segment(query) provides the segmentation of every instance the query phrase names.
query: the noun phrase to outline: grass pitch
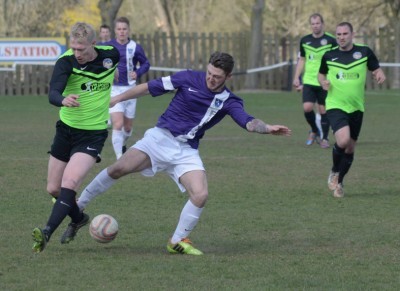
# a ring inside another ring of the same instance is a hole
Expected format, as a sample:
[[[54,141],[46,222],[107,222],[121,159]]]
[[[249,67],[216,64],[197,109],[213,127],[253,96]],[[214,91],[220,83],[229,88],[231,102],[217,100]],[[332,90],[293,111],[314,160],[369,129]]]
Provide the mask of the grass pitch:
[[[109,213],[118,220],[120,231],[116,239],[108,244],[98,244],[90,237],[87,226],[81,230],[75,240],[68,245],[61,245],[59,239],[68,222],[68,218],[55,233],[43,253],[35,254],[31,252],[31,232],[33,227],[45,225],[53,204],[45,192],[48,152],[54,133],[54,126],[58,116],[58,109],[48,104],[47,97],[1,97],[0,117],[2,128],[0,132],[0,226],[1,232],[0,290],[277,290],[398,290],[400,284],[399,223],[399,175],[398,150],[400,143],[399,91],[367,92],[367,103],[363,126],[352,167],[345,179],[345,199],[334,199],[325,182],[331,166],[331,149],[321,149],[316,145],[305,147],[305,141],[308,130],[302,112],[300,93],[266,93],[240,94],[245,99],[247,112],[270,123],[288,125],[294,132],[290,138],[246,133],[228,117],[207,133],[200,146],[200,151],[207,170],[210,197],[199,223],[191,237],[197,247],[205,252],[204,256],[196,257],[167,254],[165,246],[174,229],[186,197],[166,175],[161,174],[152,179],[133,174],[123,178],[107,193],[94,200],[87,209],[92,218],[99,213]],[[152,127],[171,99],[172,94],[156,98],[144,97],[139,100],[132,142],[141,137],[147,128]],[[92,170],[84,185],[115,159],[109,138],[103,152],[103,161]]]

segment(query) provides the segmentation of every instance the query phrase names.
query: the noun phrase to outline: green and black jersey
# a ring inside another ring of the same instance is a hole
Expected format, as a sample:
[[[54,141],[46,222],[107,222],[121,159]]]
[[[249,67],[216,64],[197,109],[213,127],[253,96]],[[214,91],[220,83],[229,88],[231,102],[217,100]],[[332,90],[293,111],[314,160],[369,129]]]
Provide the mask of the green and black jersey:
[[[328,51],[337,46],[336,40],[334,36],[328,33],[324,33],[320,38],[316,38],[311,34],[305,36],[301,39],[300,44],[300,56],[304,58],[305,64],[304,63],[303,84],[309,85],[320,86],[318,79],[318,73],[321,59],[324,53]]]
[[[56,62],[50,84],[49,101],[54,105],[61,106],[62,99],[70,94],[75,94],[80,96],[77,100],[81,105],[78,107],[61,107],[60,112],[60,118],[62,122],[74,128],[86,130],[97,130],[106,129],[107,125],[111,88],[114,78],[115,70],[119,61],[120,54],[117,49],[111,46],[100,46],[95,48],[98,55],[94,60],[83,65],[78,63],[71,49],[65,52]]]
[[[354,44],[350,51],[342,51],[337,48],[324,54],[321,64],[319,72],[325,75],[330,82],[330,86],[326,100],[326,109],[340,109],[348,113],[359,111],[364,112],[364,98],[366,77],[368,70],[373,71],[379,68],[379,61],[373,52],[369,47],[362,45]]]

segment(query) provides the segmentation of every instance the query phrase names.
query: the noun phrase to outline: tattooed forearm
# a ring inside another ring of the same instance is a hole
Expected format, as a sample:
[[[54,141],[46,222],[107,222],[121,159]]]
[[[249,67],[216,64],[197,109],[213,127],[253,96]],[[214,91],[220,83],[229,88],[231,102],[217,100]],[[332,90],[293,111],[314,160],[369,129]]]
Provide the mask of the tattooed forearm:
[[[253,119],[253,120],[247,123],[247,130],[251,132],[255,132],[263,134],[268,133],[267,127],[266,123],[259,119]]]

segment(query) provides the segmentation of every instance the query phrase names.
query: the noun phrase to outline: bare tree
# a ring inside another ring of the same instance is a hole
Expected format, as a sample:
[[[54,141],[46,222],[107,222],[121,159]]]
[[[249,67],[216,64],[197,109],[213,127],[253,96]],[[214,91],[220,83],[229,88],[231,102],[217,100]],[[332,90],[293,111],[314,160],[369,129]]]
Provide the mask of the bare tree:
[[[123,1],[124,0],[99,0],[98,5],[98,7],[100,11],[101,16],[101,20],[103,24],[108,24],[111,28],[111,32],[113,38],[115,36],[114,29],[114,21],[116,18]]]
[[[262,59],[263,33],[263,15],[265,4],[265,0],[255,0],[255,2],[252,10],[251,25],[251,39],[249,52],[248,57],[248,67],[253,68],[258,67]],[[249,74],[246,76],[245,87],[247,89],[256,87],[256,74]]]

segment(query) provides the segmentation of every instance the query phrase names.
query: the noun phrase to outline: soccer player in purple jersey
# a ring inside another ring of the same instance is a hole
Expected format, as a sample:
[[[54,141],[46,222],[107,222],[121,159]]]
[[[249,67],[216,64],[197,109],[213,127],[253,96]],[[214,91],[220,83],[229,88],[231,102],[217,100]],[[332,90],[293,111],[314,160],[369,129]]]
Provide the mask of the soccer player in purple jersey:
[[[100,41],[96,42],[96,45],[104,45],[111,40],[111,27],[106,24],[104,24],[100,26],[99,37]]]
[[[93,198],[109,189],[118,179],[130,173],[139,172],[147,176],[153,176],[159,172],[166,172],[175,181],[182,192],[187,191],[189,199],[182,209],[177,227],[167,245],[168,253],[177,254],[201,255],[204,253],[193,246],[188,237],[197,224],[208,197],[208,186],[205,170],[198,150],[199,142],[206,130],[211,128],[228,115],[240,126],[249,132],[264,134],[291,136],[291,131],[288,127],[280,125],[270,125],[259,119],[254,118],[245,111],[242,99],[229,91],[225,85],[226,81],[231,78],[234,65],[234,58],[227,53],[215,52],[210,57],[206,72],[201,72],[188,70],[179,72],[171,76],[159,78],[140,85],[112,98],[110,106],[122,101],[150,94],[154,97],[176,90],[175,95],[165,112],[161,115],[155,127],[147,130],[143,138],[134,145],[118,160],[114,164],[100,172],[83,191],[78,201],[79,208],[83,210]]]
[[[106,44],[116,47],[120,53],[120,62],[118,65],[118,80],[114,81],[111,93],[112,97],[124,92],[135,86],[138,79],[149,70],[150,64],[141,45],[129,38],[130,32],[130,25],[129,20],[125,17],[120,17],[115,20],[115,38]],[[112,144],[117,160],[121,157],[126,148],[126,142],[132,134],[132,128],[136,110],[136,99],[120,102],[111,107],[109,111],[111,116],[112,130]]]

